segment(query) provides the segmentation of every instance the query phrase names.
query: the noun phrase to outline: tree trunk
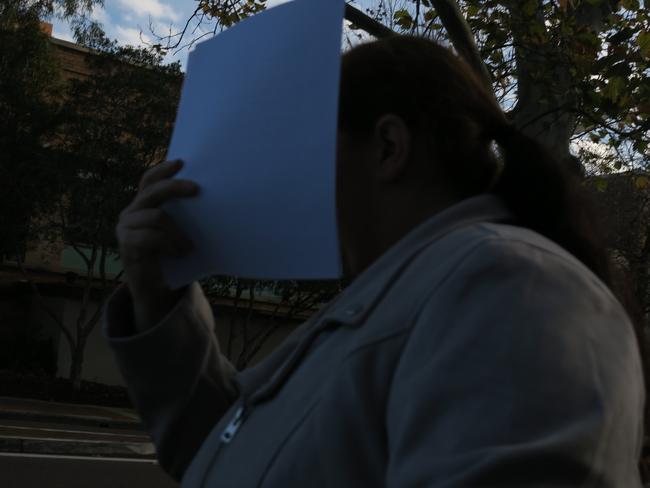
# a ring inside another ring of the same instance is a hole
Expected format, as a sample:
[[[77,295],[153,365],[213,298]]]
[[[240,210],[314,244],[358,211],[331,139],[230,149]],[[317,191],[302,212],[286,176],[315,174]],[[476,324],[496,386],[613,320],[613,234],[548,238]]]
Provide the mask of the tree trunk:
[[[81,390],[82,371],[86,341],[86,337],[78,337],[77,341],[71,349],[71,360],[69,374],[69,379],[71,380],[74,391],[77,392]]]
[[[538,31],[547,33],[541,1],[537,12],[531,16],[524,13],[521,8],[521,2],[513,0],[504,0],[503,4],[507,6],[513,19],[512,30],[515,48],[518,95],[518,103],[509,115],[513,124],[535,139],[544,144],[558,160],[565,162],[570,168],[582,172],[582,165],[570,154],[570,143],[576,127],[578,102],[574,87],[579,81],[571,73],[571,65],[563,57],[564,45],[543,41],[531,49],[530,38],[531,25],[536,24]],[[612,6],[617,2],[583,2],[574,13],[576,25],[598,34],[603,28],[603,19],[612,12]],[[550,78],[554,83],[547,83]]]

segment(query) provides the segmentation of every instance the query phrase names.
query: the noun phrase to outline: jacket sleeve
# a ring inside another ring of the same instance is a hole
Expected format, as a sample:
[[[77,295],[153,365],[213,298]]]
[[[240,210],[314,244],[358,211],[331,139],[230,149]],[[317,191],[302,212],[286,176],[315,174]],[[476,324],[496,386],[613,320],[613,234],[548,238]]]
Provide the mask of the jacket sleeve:
[[[121,286],[108,301],[104,314],[103,331],[111,347],[134,404],[155,445],[160,464],[174,479],[179,480],[210,431],[238,396],[235,384],[231,381],[236,371],[221,353],[214,329],[214,321],[211,309],[199,285],[195,283],[190,285],[181,300],[159,324],[144,332],[132,335],[133,322],[131,297],[126,286]]]
[[[427,295],[393,377],[387,412],[387,432],[389,448],[387,487],[491,487],[641,487],[637,467],[642,441],[643,384],[638,347],[628,317],[606,287],[571,256],[538,248],[531,244],[493,239],[475,249],[443,284]]]

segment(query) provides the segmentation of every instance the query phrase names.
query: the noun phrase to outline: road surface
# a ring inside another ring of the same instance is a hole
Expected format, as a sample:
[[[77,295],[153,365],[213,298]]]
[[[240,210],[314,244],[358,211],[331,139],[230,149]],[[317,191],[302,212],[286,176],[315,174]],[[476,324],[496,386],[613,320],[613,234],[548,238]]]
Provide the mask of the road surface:
[[[168,477],[154,461],[98,457],[94,458],[86,457],[12,453],[0,453],[0,487],[5,488],[178,488],[178,484]]]
[[[77,424],[73,422],[58,422],[4,419],[0,419],[0,483],[0,488],[175,488],[179,485],[165,474],[154,459],[153,446],[144,432],[134,429],[121,429]]]

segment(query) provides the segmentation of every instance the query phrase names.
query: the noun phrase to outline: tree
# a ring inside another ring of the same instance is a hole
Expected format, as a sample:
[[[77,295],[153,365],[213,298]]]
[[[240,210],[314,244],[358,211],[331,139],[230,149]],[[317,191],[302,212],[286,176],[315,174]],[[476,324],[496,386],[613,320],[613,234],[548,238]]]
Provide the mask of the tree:
[[[613,258],[615,282],[624,302],[628,292],[633,292],[640,309],[633,302],[628,309],[635,319],[647,377],[650,364],[647,353],[650,318],[650,247],[648,243],[647,197],[650,135],[650,11],[639,0],[508,0],[488,1],[466,0],[409,0],[408,6],[394,14],[401,30],[423,35],[433,32],[450,42],[490,87],[514,124],[550,148],[556,157],[582,172],[601,175],[586,182],[588,188],[596,187],[596,196],[608,224],[608,244]],[[607,178],[602,175],[623,168],[634,170],[629,176]],[[630,224],[626,229],[614,224],[620,218]],[[604,194],[608,181],[612,181],[612,193]],[[650,422],[650,411],[646,412],[646,425]],[[626,208],[627,214],[620,215],[621,206]],[[622,206],[622,194],[628,201]],[[643,473],[647,476],[650,471],[646,466]]]
[[[31,217],[47,206],[53,198],[52,187],[39,188],[37,181],[56,178],[56,172],[49,162],[53,156],[53,149],[46,144],[51,136],[62,88],[58,67],[51,54],[50,46],[45,34],[40,31],[38,12],[34,9],[22,7],[18,2],[2,2],[0,7],[0,111],[3,115],[0,119],[0,262],[6,257],[11,257],[24,252]]]
[[[84,263],[84,275],[79,278],[80,308],[76,318],[68,323],[52,314],[70,348],[71,358],[69,376],[77,390],[80,386],[85,345],[88,337],[99,321],[103,303],[119,278],[107,276],[107,263],[117,248],[114,230],[120,213],[134,197],[140,177],[147,168],[164,158],[174,119],[182,79],[179,64],[163,65],[161,56],[150,50],[119,46],[106,38],[96,25],[78,34],[95,52],[86,59],[93,75],[85,79],[72,80],[66,90],[64,107],[59,114],[56,143],[60,156],[58,189],[50,210],[43,214],[33,224],[32,232],[39,236],[39,241],[52,242],[62,241],[73,249]],[[46,188],[50,182],[38,181],[38,188]]]
[[[604,173],[626,168],[650,170],[649,148],[650,144],[650,85],[647,81],[650,70],[650,10],[638,0],[373,0],[366,10],[371,19],[361,19],[378,36],[387,35],[386,29],[373,27],[372,21],[378,21],[397,32],[429,37],[451,45],[469,64],[503,107],[512,123],[547,146],[557,158],[578,172]],[[181,31],[160,37],[154,47],[162,52],[184,48],[265,9],[267,4],[262,0],[234,0],[228,3],[217,0],[196,0],[196,8]],[[650,302],[647,296],[636,296],[641,302]]]
[[[650,142],[650,88],[647,82],[650,59],[650,10],[638,0],[373,0],[367,10],[370,15],[398,32],[432,37],[451,44],[474,68],[508,112],[513,123],[548,146],[556,156],[574,166],[577,160],[571,156],[571,143],[576,140],[587,140],[611,148],[613,166],[617,169],[623,166],[649,167],[648,150]],[[180,49],[265,9],[265,1],[241,0],[226,2],[215,0],[196,0],[196,9],[180,32],[160,37],[156,48],[166,51]],[[584,163],[593,163],[603,159],[590,154],[589,145],[584,145],[580,156]]]
[[[47,210],[54,199],[60,173],[58,165],[57,147],[51,144],[64,88],[60,70],[47,35],[41,31],[40,20],[53,15],[67,19],[80,31],[90,24],[88,14],[95,5],[101,5],[101,0],[40,0],[26,2],[22,0],[0,0],[0,110],[2,114],[0,121],[0,263],[8,258],[13,261],[18,255],[22,260],[30,234],[31,219]],[[39,183],[44,181],[51,183],[43,186]]]
[[[201,285],[209,301],[214,304],[224,300],[228,303],[229,309],[227,339],[224,349],[225,355],[237,369],[243,369],[248,366],[267,342],[284,326],[294,324],[308,316],[339,293],[343,284],[335,280],[323,281],[319,280],[301,281],[292,280],[272,281],[264,281],[222,276],[214,276],[201,281]],[[266,310],[263,314],[257,313],[255,309],[263,300]],[[217,321],[221,318],[217,312]]]
[[[93,10],[93,6],[103,6],[103,0],[2,0],[0,3],[0,16],[4,16],[6,12],[19,10],[24,12],[28,11],[34,14],[39,18],[49,17],[55,15],[65,19],[74,20],[81,18]]]
[[[429,37],[451,45],[473,68],[506,111],[512,123],[547,146],[556,157],[579,172],[604,173],[626,168],[650,170],[650,82],[650,9],[637,0],[374,0],[367,9],[368,14],[397,32]],[[180,49],[265,9],[265,1],[239,0],[224,3],[218,0],[197,0],[195,11],[181,31],[160,37],[156,48],[163,51]],[[376,35],[386,35],[385,30],[375,29]]]
[[[650,10],[646,1],[633,0],[372,0],[366,10],[370,17],[397,32],[429,37],[450,45],[467,61],[505,110],[510,121],[529,135],[546,145],[557,158],[578,172],[602,175],[622,169],[632,169],[636,172],[624,188],[647,193],[650,164]],[[196,10],[180,32],[158,37],[157,48],[163,51],[183,49],[206,36],[212,35],[265,8],[263,0],[196,0]],[[637,299],[645,306],[646,326],[637,331],[644,347],[647,327],[650,323],[649,269],[650,247],[637,244],[625,259],[637,281],[634,287]],[[646,226],[647,203],[635,210],[639,218],[630,219],[635,225]],[[638,235],[647,235],[647,228],[629,229],[636,243]],[[594,182],[600,192],[607,183],[607,177]],[[385,29],[373,29],[377,36],[387,35]]]

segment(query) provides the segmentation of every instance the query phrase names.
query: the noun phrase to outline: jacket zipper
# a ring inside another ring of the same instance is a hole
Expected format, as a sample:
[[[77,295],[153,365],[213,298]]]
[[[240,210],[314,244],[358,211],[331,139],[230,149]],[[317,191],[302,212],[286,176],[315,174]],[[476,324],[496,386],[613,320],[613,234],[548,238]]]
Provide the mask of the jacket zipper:
[[[245,419],[245,416],[248,412],[248,407],[265,400],[275,392],[281,382],[277,379],[278,375],[273,375],[277,377],[272,379],[271,382],[257,391],[250,398],[245,398],[240,406],[236,410],[234,415],[221,434],[220,439],[222,444],[228,444],[232,441]],[[315,329],[300,342],[287,362],[282,366],[280,378],[288,376],[313,342],[324,330],[337,322],[326,322],[320,327]]]
[[[236,411],[233,417],[226,427],[222,433],[221,438],[222,443],[229,444],[232,440],[239,429],[244,420],[245,407],[246,406],[242,404]]]

